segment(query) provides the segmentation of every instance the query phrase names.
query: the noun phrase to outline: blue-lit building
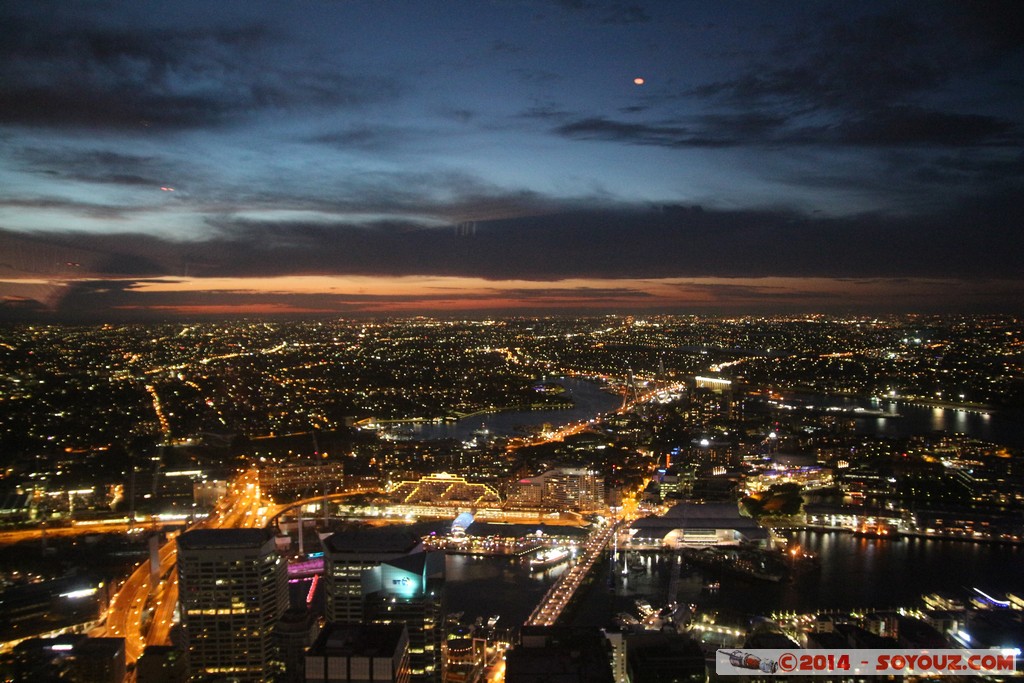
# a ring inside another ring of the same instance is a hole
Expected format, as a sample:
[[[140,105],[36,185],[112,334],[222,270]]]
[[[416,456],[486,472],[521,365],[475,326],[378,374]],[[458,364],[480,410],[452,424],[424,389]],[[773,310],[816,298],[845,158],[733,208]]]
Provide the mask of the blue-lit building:
[[[363,620],[363,601],[362,576],[364,572],[381,564],[422,550],[422,539],[406,530],[397,530],[386,527],[356,527],[340,531],[325,539],[325,560],[324,579],[326,586],[326,617],[328,622],[357,623]]]
[[[445,556],[443,552],[419,552],[385,562],[363,573],[362,580],[365,621],[372,623],[386,624],[403,623],[408,629],[411,681],[432,682],[441,680],[443,631],[445,612],[444,598],[445,590]]]

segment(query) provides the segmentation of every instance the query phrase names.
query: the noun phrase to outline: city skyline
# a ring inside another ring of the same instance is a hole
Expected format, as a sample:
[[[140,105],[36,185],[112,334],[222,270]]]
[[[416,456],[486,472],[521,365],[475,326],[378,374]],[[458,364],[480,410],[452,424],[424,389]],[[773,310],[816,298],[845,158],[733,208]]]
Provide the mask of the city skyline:
[[[509,4],[321,3],[294,8],[267,3],[240,6],[194,3],[8,4],[0,8],[0,319],[97,320],[158,317],[629,312],[725,313],[757,311],[1019,311],[1024,289],[1016,254],[1021,253],[1023,12],[1015,3],[839,4],[521,2]]]
[[[1024,608],[1024,378],[1020,366],[1024,328],[1017,316],[552,316],[460,321],[419,316],[390,320],[224,321],[75,325],[4,325],[0,337],[0,452],[5,453],[0,582],[6,613],[0,672],[13,680],[46,680],[104,668],[103,680],[179,680],[214,672],[251,680],[332,680],[332,657],[360,666],[382,653],[380,679],[472,683],[513,681],[547,626],[601,646],[585,660],[619,672],[614,683],[648,680],[628,669],[645,638],[667,638],[684,650],[697,679],[720,652],[784,637],[792,648],[997,648],[1007,669],[1019,664]]]

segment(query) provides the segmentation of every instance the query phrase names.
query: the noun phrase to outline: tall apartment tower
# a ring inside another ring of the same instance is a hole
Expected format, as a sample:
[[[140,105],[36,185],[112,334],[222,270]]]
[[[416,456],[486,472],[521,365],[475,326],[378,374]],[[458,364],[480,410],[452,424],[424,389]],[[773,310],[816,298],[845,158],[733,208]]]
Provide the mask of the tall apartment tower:
[[[326,598],[325,616],[328,622],[359,623],[364,619],[362,580],[363,572],[377,567],[382,563],[422,550],[422,539],[408,532],[376,527],[358,527],[337,532],[325,540],[325,569],[324,574]]]
[[[273,534],[265,529],[204,529],[183,533],[178,540],[179,599],[189,671],[193,678],[203,676],[226,676],[240,680],[256,682],[271,681],[280,669],[273,638],[274,626],[288,607],[286,564],[276,551]]]

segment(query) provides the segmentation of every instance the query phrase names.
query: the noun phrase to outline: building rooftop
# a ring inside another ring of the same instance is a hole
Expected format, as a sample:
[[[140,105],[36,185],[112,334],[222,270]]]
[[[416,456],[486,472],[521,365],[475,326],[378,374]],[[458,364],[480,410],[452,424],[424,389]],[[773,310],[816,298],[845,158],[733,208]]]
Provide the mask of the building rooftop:
[[[665,515],[646,517],[633,522],[632,527],[636,529],[698,528],[725,528],[741,530],[761,529],[755,520],[741,515],[736,504],[731,503],[681,503],[672,507]]]
[[[324,629],[307,652],[307,656],[337,656],[392,657],[400,647],[403,641],[407,641],[406,627],[404,623],[381,624],[356,624],[330,623]]]
[[[359,527],[352,529],[348,529],[334,533],[323,542],[328,552],[339,553],[375,553],[401,555],[413,552],[422,542],[421,538],[408,531],[382,527]]]
[[[266,529],[199,529],[186,532],[178,537],[178,547],[186,549],[250,548],[259,547],[272,538],[271,532]]]
[[[673,506],[664,516],[651,516],[634,521],[631,526],[635,530],[634,537],[647,539],[660,538],[673,529],[712,529],[735,530],[750,540],[769,538],[767,530],[759,526],[755,520],[741,515],[736,504],[731,503],[683,503]]]

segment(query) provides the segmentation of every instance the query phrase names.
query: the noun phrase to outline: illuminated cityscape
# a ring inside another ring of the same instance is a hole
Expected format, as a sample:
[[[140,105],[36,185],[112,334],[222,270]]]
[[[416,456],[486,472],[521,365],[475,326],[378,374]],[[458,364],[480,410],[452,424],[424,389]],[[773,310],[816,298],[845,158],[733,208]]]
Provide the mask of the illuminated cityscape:
[[[206,1],[0,2],[0,683],[668,683],[789,680],[792,666],[843,683],[866,680],[848,653],[867,652],[890,680],[912,680],[972,651],[979,680],[1024,675],[1024,4],[1018,0],[932,0],[928,3],[597,0]]]
[[[234,676],[241,680],[302,680],[306,660],[332,681],[332,652],[363,656],[374,637],[387,646],[394,679],[472,681],[501,675],[506,647],[538,647],[511,659],[513,669],[558,646],[550,634],[531,641],[532,628],[588,624],[609,634],[617,657],[648,647],[653,630],[704,648],[743,645],[765,636],[742,617],[760,615],[792,643],[834,642],[843,633],[877,645],[916,629],[951,643],[1021,643],[1019,567],[1024,549],[1024,436],[1020,429],[1024,324],[1012,317],[724,318],[602,316],[585,318],[198,323],[112,327],[15,326],[3,331],[4,542],[5,668],[10,676],[83,667],[95,639],[122,643],[123,676]],[[927,564],[931,555],[963,564],[953,581],[936,576],[882,593],[866,585],[859,595],[797,597],[830,571],[863,571],[852,552],[899,559],[910,547]],[[404,624],[405,631],[323,631],[320,624]],[[478,561],[517,569],[499,578],[469,580]],[[538,592],[527,601],[497,597],[521,585]],[[413,367],[430,368],[431,380],[402,382]],[[767,596],[752,611],[739,607],[751,590]],[[668,650],[694,653],[670,638]],[[503,605],[491,609],[481,590]]]

